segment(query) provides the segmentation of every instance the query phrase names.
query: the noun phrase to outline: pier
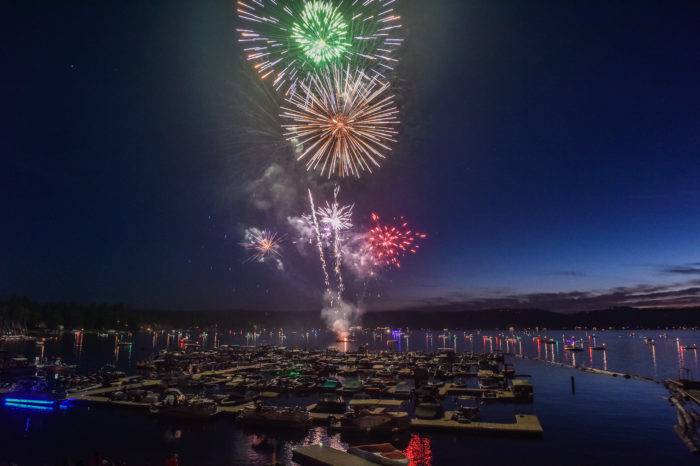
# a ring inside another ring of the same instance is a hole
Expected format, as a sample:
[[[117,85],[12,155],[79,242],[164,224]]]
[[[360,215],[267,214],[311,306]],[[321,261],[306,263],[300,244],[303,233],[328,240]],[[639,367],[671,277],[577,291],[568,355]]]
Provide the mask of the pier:
[[[442,419],[433,420],[419,419],[411,419],[411,429],[420,431],[429,430],[456,431],[469,433],[511,435],[538,437],[543,436],[543,429],[537,416],[525,414],[516,414],[514,423],[474,422],[463,423],[452,420],[453,411],[446,411]]]

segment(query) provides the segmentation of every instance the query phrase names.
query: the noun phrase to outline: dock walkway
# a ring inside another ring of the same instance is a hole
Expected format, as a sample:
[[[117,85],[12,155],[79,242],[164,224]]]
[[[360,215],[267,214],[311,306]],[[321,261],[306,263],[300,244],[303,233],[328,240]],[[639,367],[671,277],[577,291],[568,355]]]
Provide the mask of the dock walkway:
[[[543,436],[543,429],[539,421],[538,417],[534,415],[516,414],[514,423],[471,422],[469,423],[462,423],[452,420],[453,411],[446,411],[442,419],[431,420],[419,419],[411,419],[411,428],[415,430],[449,430],[465,432],[511,435],[538,436]]]
[[[365,407],[384,407],[388,408],[395,407],[400,407],[406,400],[386,399],[351,399],[348,404],[352,407],[364,408]]]
[[[68,394],[70,398],[79,399],[84,399],[85,397],[104,396],[111,393],[122,390],[145,389],[161,385],[161,381],[156,379],[151,379],[136,383],[123,385],[121,380],[107,387],[93,388],[87,390],[72,392]]]

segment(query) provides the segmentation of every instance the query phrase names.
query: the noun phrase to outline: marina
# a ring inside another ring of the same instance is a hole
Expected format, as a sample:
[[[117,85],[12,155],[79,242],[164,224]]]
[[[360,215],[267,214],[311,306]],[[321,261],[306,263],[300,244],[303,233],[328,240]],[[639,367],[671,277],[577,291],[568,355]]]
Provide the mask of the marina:
[[[132,426],[156,421],[163,426],[183,424],[187,429],[231,429],[270,446],[247,447],[258,456],[270,450],[291,460],[293,448],[331,443],[341,453],[358,444],[386,440],[406,453],[414,437],[439,444],[449,438],[477,438],[481,441],[498,442],[501,438],[517,439],[538,450],[553,441],[565,427],[557,423],[548,404],[566,394],[571,399],[556,411],[575,413],[591,382],[618,381],[620,392],[663,386],[636,376],[625,377],[626,373],[542,360],[512,351],[514,344],[525,349],[533,337],[494,337],[478,342],[484,352],[470,350],[473,344],[467,339],[455,348],[441,348],[432,352],[404,347],[383,351],[373,337],[379,332],[357,332],[354,344],[345,350],[344,344],[321,343],[317,349],[270,345],[260,336],[256,346],[225,343],[226,338],[219,338],[216,345],[201,339],[199,345],[182,346],[176,339],[164,339],[170,344],[139,359],[133,359],[125,371],[109,363],[88,374],[79,366],[38,364],[40,371],[58,372],[57,402],[34,413],[55,412],[58,417],[75,416],[93,419],[131,419]],[[688,421],[681,432],[670,418],[668,424],[658,425],[673,436],[668,440],[678,443],[676,452],[689,451]],[[86,334],[74,338],[88,347],[80,351],[89,358],[91,345],[105,345],[105,338]],[[144,335],[134,334],[131,352],[142,347]],[[3,416],[19,414],[23,408],[6,405]],[[43,346],[44,355],[67,337]],[[577,392],[573,394],[569,378],[577,378]],[[611,348],[616,349],[615,340],[608,336]],[[12,347],[30,344],[13,342]],[[453,330],[449,335],[463,335]],[[688,396],[698,393],[688,389]]]

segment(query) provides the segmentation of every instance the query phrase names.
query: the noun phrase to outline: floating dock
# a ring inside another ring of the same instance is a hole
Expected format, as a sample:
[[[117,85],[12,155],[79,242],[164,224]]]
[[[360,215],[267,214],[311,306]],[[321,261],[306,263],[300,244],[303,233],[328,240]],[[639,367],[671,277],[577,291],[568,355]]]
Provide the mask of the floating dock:
[[[384,407],[389,408],[394,407],[398,407],[405,403],[405,400],[389,399],[353,399],[348,402],[351,407],[363,408],[374,407]]]
[[[447,383],[439,389],[438,395],[442,398],[444,398],[449,395],[461,395],[472,396],[487,401],[511,402],[522,401],[524,402],[529,400],[521,400],[516,397],[512,390],[494,389],[471,388],[454,386],[453,384]],[[484,395],[488,393],[495,394],[495,396],[489,397]]]
[[[453,411],[446,411],[442,419],[431,420],[419,419],[411,419],[411,428],[415,430],[444,430],[465,432],[472,433],[482,433],[506,435],[517,435],[539,437],[543,435],[543,430],[541,425],[537,416],[524,414],[516,414],[514,423],[471,422],[467,423],[463,423],[452,420]]]
[[[155,387],[161,385],[161,381],[156,379],[149,379],[141,382],[129,384],[123,384],[122,380],[119,381],[107,387],[102,387],[79,391],[69,392],[68,395],[71,398],[79,399],[87,397],[102,396],[118,391],[122,390],[145,389]]]
[[[316,407],[316,404],[311,404],[306,407],[309,412],[310,417],[312,422],[317,423],[323,423],[330,422],[331,419],[338,420],[345,418],[345,413],[335,413],[315,412],[311,411]],[[371,410],[369,405],[364,407],[366,409],[372,414],[380,414],[384,412],[386,408],[382,406],[375,406]]]
[[[327,446],[315,445],[297,447],[293,451],[292,459],[300,463],[324,466],[376,466],[376,464],[359,457]]]

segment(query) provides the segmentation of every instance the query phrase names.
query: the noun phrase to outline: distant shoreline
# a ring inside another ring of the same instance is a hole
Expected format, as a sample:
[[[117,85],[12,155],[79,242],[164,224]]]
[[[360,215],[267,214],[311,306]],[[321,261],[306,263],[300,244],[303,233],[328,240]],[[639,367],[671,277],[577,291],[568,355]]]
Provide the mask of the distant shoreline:
[[[85,304],[61,302],[53,303],[40,303],[24,297],[0,301],[0,330],[13,327],[54,329],[60,326],[67,328],[103,329],[114,328],[135,330],[148,325],[177,328],[202,327],[238,328],[269,327],[282,327],[299,329],[326,328],[318,310],[298,311],[215,310],[187,311],[149,310],[130,308],[121,304]],[[456,305],[436,307],[408,309],[404,311],[367,311],[356,324],[366,327],[385,327],[441,330],[445,328],[456,329],[485,329],[506,330],[510,328],[607,329],[653,329],[700,328],[700,308],[654,309],[616,308],[568,313],[562,313],[539,309],[505,309],[465,310]]]

